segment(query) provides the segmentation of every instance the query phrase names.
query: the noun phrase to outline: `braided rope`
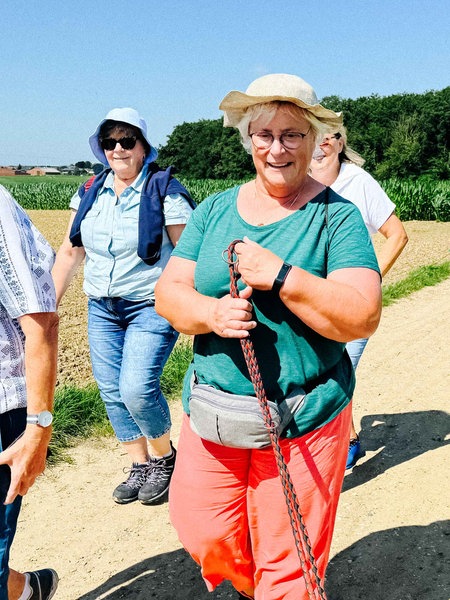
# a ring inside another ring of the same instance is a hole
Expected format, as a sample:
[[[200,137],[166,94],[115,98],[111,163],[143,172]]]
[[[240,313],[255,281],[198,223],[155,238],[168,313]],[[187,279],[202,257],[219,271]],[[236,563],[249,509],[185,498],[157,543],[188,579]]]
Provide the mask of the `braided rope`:
[[[300,564],[308,595],[311,600],[321,599],[326,600],[325,592],[317,568],[307,530],[300,508],[293,483],[279,443],[279,437],[273,422],[254,349],[252,340],[248,337],[240,340],[241,345],[250,376],[263,416],[265,425],[268,430],[278,469],[283,489]],[[234,250],[236,244],[243,240],[233,240],[227,250],[227,261],[230,272],[230,293],[233,298],[239,297],[237,282],[240,276],[236,269],[237,259]]]

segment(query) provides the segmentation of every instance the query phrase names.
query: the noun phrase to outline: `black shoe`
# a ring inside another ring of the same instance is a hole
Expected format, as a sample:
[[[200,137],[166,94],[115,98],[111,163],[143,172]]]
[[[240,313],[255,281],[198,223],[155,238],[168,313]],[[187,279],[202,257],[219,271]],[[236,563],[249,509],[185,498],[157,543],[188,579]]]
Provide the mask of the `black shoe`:
[[[131,469],[124,469],[124,473],[129,472],[128,479],[117,486],[113,493],[113,498],[116,503],[125,504],[132,502],[138,499],[138,495],[141,488],[145,483],[147,479],[147,475],[149,468],[149,463],[145,463],[141,464],[137,463],[133,463]]]
[[[52,569],[49,568],[25,573],[25,575],[29,575],[29,583],[32,589],[32,594],[27,600],[50,600],[57,590],[59,579],[57,573]]]
[[[176,451],[171,442],[172,452],[171,456],[164,458],[151,458],[148,464],[147,477],[145,484],[139,489],[138,499],[142,504],[146,505],[155,503],[162,499],[168,490],[175,465]]]

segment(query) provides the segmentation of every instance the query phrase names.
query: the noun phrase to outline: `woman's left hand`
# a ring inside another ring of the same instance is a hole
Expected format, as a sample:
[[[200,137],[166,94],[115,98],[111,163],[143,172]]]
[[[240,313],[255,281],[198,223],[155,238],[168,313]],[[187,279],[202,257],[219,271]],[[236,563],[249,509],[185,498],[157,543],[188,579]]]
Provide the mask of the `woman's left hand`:
[[[269,250],[261,246],[247,237],[243,237],[243,242],[236,243],[235,252],[238,258],[237,269],[245,283],[255,289],[262,290],[268,290],[272,289],[273,283],[278,274],[283,263],[283,260]]]

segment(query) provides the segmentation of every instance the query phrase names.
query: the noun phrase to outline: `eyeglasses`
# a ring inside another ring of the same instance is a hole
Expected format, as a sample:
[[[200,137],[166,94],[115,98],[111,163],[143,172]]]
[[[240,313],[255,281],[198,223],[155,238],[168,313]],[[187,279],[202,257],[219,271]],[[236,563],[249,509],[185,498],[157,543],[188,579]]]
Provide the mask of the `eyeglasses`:
[[[339,140],[342,136],[339,132],[333,135],[329,135],[322,138],[321,144],[327,143],[331,140],[334,139]]]
[[[281,145],[282,145],[287,149],[293,150],[300,147],[304,138],[308,135],[311,128],[306,133],[294,132],[286,132],[277,137],[270,133],[265,131],[262,131],[249,134],[255,147],[258,149],[269,149],[272,145],[275,139],[278,139]]]
[[[118,142],[123,150],[130,150],[134,148],[137,142],[137,137],[123,137],[119,139],[112,138],[108,138],[102,139],[100,143],[103,150],[111,151],[115,149]]]

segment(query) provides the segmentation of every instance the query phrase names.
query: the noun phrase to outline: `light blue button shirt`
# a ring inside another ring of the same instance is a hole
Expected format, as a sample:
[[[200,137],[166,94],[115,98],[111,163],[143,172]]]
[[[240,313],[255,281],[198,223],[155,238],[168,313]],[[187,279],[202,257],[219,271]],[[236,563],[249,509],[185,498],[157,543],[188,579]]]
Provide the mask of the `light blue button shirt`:
[[[113,187],[114,177],[112,172],[108,175],[91,208],[81,223],[81,235],[86,254],[83,289],[89,297],[120,297],[133,301],[154,300],[154,287],[169,259],[173,246],[164,227],[160,260],[154,265],[147,265],[137,256],[139,211],[140,198],[148,168],[145,166],[134,182],[117,197]],[[187,201],[180,194],[172,194],[165,197],[163,208],[166,226],[186,224],[192,211]],[[76,193],[70,203],[70,207],[77,210],[81,200]]]

